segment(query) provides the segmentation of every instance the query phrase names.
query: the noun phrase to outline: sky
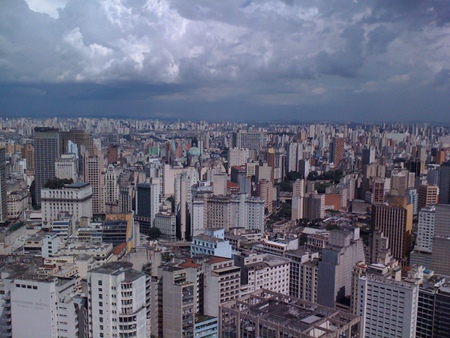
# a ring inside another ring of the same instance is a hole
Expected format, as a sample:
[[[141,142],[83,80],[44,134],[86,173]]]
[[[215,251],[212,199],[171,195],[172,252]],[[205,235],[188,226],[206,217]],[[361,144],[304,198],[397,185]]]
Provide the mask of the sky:
[[[399,121],[450,122],[450,0],[444,0],[259,0],[255,1],[218,0],[0,0],[0,117],[51,117],[77,117],[82,116],[175,119],[202,119],[216,121]]]

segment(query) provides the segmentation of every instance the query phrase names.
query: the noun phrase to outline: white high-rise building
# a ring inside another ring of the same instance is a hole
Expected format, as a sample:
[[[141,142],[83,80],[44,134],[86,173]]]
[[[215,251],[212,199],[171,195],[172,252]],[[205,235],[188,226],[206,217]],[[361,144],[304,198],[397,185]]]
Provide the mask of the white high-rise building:
[[[78,161],[75,154],[63,154],[55,160],[55,177],[62,179],[71,179],[76,182],[78,178]]]
[[[192,203],[191,221],[192,235],[193,237],[198,235],[205,232],[204,231],[206,226],[206,212],[205,201],[202,199],[194,199]]]
[[[44,226],[49,226],[53,220],[57,220],[61,212],[65,212],[73,216],[73,220],[76,222],[80,221],[82,217],[92,217],[93,212],[92,205],[92,200],[93,194],[91,185],[88,183],[75,183],[71,184],[67,184],[61,189],[53,189],[45,188],[41,190],[42,218]]]
[[[24,275],[24,276],[16,278],[11,282],[11,309],[12,329],[13,337],[59,337],[63,338],[76,337],[84,337],[84,324],[82,320],[82,311],[86,315],[86,308],[79,307],[81,304],[74,299],[75,279],[58,279],[53,277]]]
[[[413,249],[423,252],[432,253],[432,245],[434,233],[435,219],[435,209],[434,205],[429,207],[425,207],[419,212],[418,221],[418,229],[416,241],[416,245]]]
[[[110,164],[107,169],[105,179],[105,203],[113,203],[118,201],[118,181],[117,174],[115,166]]]
[[[88,272],[89,298],[90,309],[89,320],[90,337],[147,337],[146,284],[146,274],[131,269],[133,263],[123,262],[109,263]]]
[[[232,166],[241,166],[246,164],[249,158],[250,153],[249,149],[231,148],[230,148],[228,152],[228,167],[230,171]]]
[[[359,294],[357,307],[358,313],[361,317],[362,337],[391,337],[406,338],[415,337],[419,294],[419,285],[411,283],[398,281],[393,280],[374,275],[360,277],[358,284]]]

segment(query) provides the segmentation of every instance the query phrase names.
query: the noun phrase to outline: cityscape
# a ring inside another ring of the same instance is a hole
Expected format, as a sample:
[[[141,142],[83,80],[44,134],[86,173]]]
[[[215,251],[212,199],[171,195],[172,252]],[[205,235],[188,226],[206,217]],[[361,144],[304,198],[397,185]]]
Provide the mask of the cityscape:
[[[445,337],[449,335],[450,301],[450,127],[430,124],[370,124],[352,123],[256,124],[221,122],[78,118],[2,118],[0,128],[1,316],[0,337],[48,337]]]
[[[450,0],[372,0],[233,0],[223,1],[137,0],[0,0],[0,338],[450,338]]]

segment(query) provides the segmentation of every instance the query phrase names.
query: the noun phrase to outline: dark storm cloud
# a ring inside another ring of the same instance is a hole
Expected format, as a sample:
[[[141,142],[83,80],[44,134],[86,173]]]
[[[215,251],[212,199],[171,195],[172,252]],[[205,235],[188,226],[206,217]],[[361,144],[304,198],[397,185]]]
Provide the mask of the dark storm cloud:
[[[0,2],[0,101],[4,114],[30,114],[34,111],[53,113],[120,115],[124,110],[133,110],[134,115],[209,117],[226,114],[237,117],[268,118],[273,116],[301,118],[306,110],[326,119],[334,114],[363,119],[377,107],[380,113],[404,111],[419,116],[428,105],[431,113],[437,115],[450,101],[442,92],[449,87],[450,51],[450,1],[386,0],[348,1],[336,0],[290,1],[262,0],[258,1],[108,0],[5,0]],[[406,103],[408,95],[424,102]],[[403,106],[398,98],[405,98]]]

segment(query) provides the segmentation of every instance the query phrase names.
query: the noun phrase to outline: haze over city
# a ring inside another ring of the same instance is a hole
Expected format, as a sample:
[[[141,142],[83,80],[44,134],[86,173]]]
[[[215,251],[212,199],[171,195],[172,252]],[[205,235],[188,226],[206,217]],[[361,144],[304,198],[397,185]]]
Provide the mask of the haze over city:
[[[181,1],[137,1],[5,0],[0,2],[0,116],[59,117],[79,116],[227,120],[272,120],[421,121],[449,122],[450,86],[450,2],[442,0],[416,1]]]

